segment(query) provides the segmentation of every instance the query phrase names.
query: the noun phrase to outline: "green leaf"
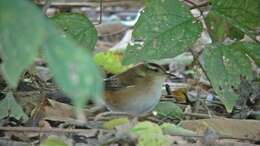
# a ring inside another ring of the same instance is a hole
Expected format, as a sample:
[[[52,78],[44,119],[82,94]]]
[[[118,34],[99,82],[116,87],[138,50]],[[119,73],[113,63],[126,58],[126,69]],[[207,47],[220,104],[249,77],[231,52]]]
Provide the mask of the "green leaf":
[[[118,126],[122,125],[129,124],[129,122],[128,118],[124,117],[120,118],[114,119],[108,121],[103,124],[103,127],[106,129],[113,129],[117,127]]]
[[[15,87],[19,78],[21,74],[33,61],[37,55],[37,51],[45,39],[47,34],[45,30],[46,24],[42,15],[40,11],[36,7],[36,6],[31,3],[27,0],[1,0],[0,3],[0,53],[3,60],[3,72],[6,79],[10,86]]]
[[[102,82],[101,75],[97,67],[92,59],[86,50],[84,50],[72,41],[67,38],[62,37],[55,33],[49,36],[48,40],[45,46],[44,53],[56,81],[65,93],[71,97],[76,105],[77,106],[83,106],[87,100],[92,97],[99,98],[101,97],[102,89]]]
[[[24,121],[27,121],[28,117],[24,112],[21,106],[18,104],[17,103],[12,93],[9,92],[4,99],[0,100],[0,119],[1,119],[7,116],[14,117],[17,119],[23,118]]]
[[[213,15],[222,19],[223,22],[228,22],[241,31],[247,34],[252,35],[256,35],[257,26],[258,27],[260,27],[260,1],[258,0],[212,0],[212,8],[209,14],[209,17]]]
[[[241,50],[241,44],[237,43],[239,44],[225,45],[213,45],[208,47],[204,52],[205,69],[213,87],[216,92],[220,97],[220,98],[224,104],[228,112],[231,112],[233,107],[238,99],[238,95],[234,92],[234,89],[238,89],[238,87],[240,83],[240,77],[245,75],[246,79],[251,80],[252,78],[251,62],[250,61],[246,54]]]
[[[135,41],[129,45],[126,51],[124,62],[126,64],[139,62],[140,61],[148,61],[154,59],[160,59],[165,58],[174,57],[186,51],[197,39],[200,35],[202,28],[199,22],[194,19],[190,12],[188,8],[178,0],[154,0],[150,1],[147,1],[146,6],[141,15],[134,29],[133,36],[134,40],[140,40],[145,42],[142,43]]]
[[[61,35],[66,36],[68,36],[67,35],[76,40],[78,44],[87,49],[92,51],[94,48],[96,44],[97,40],[97,32],[94,25],[91,22],[86,16],[81,14],[75,13],[62,13],[52,17],[52,19],[55,24],[63,30],[64,34]]]
[[[174,117],[180,119],[182,119],[184,115],[182,109],[174,103],[172,102],[161,102],[156,106],[155,111],[159,114],[157,115],[167,116]]]
[[[140,122],[131,129],[132,133],[138,137],[138,145],[136,146],[170,146],[170,142],[168,138],[164,135],[159,125],[156,124],[148,121],[144,121],[146,122]]]
[[[252,58],[257,65],[260,65],[260,45],[255,43],[240,43],[241,47],[241,48],[244,52],[245,53]]]
[[[40,146],[67,146],[67,144],[62,140],[58,138],[54,137],[51,137],[49,138],[43,142]]]
[[[121,56],[123,55],[119,54],[118,54],[114,52],[100,52],[95,55],[95,62],[103,68],[104,70],[114,74],[117,74],[122,72],[126,70],[130,67],[132,66],[130,65],[126,66],[122,65],[121,60],[122,62],[122,58]]]
[[[245,34],[238,29],[230,24],[227,20],[220,17],[214,13],[209,13],[206,18],[205,21],[208,27],[209,32],[211,37],[214,41],[221,42],[222,42],[228,37],[232,39],[237,39],[239,40],[243,38]]]
[[[175,124],[167,123],[162,123],[164,124],[160,125],[161,129],[162,129],[163,133],[168,135],[175,134],[191,135],[196,135],[196,132],[186,129],[183,128],[179,126],[173,125]]]
[[[92,97],[101,97],[102,85],[101,76],[92,58],[86,50],[84,50],[80,47],[68,37],[61,36],[55,28],[42,14],[42,12],[36,8],[36,6],[27,0],[2,0],[0,3],[0,49],[3,61],[3,71],[8,82],[11,86],[15,86],[22,71],[32,63],[37,54],[38,49],[44,47],[43,51],[53,74],[54,74],[54,78],[60,88],[62,88],[65,93],[73,98],[73,100],[77,107],[84,105],[86,100]],[[82,21],[83,25],[90,24],[88,20],[84,17]],[[92,34],[91,26],[88,32],[84,31],[84,37],[87,33]],[[95,45],[94,41],[87,40],[93,43],[89,44],[91,49]],[[90,36],[91,38],[96,39],[96,37]],[[78,22],[76,20],[72,22]],[[72,28],[79,26],[77,25]]]

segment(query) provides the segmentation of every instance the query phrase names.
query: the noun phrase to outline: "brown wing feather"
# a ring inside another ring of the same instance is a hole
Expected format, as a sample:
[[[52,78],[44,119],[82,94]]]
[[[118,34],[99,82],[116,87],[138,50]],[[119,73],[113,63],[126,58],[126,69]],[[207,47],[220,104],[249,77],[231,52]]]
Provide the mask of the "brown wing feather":
[[[140,74],[143,64],[139,64],[126,71],[119,74],[113,76],[104,80],[105,88],[105,89],[109,90],[117,90],[121,88],[125,88],[130,86],[134,86],[136,83],[136,79],[142,77]]]

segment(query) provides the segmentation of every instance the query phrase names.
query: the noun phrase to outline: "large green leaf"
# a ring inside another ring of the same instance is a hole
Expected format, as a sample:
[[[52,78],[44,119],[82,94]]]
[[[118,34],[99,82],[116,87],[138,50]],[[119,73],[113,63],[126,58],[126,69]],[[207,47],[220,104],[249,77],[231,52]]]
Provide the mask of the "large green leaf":
[[[258,65],[260,65],[260,44],[252,43],[240,43],[241,47],[241,48],[244,52],[245,53],[252,58],[254,62]]]
[[[184,114],[182,110],[179,106],[172,102],[161,102],[156,106],[155,110],[158,114],[160,116],[165,116],[174,117],[180,119],[182,119],[184,116]]]
[[[243,38],[244,37],[244,33],[232,25],[225,19],[219,16],[214,13],[209,13],[206,18],[205,21],[208,27],[209,32],[211,37],[213,40],[213,41],[222,42],[228,37],[232,39],[237,39],[239,40]]]
[[[21,74],[33,61],[37,55],[37,51],[40,46],[44,40],[47,34],[45,30],[46,23],[45,22],[42,15],[38,9],[32,4],[27,0],[1,0],[0,3],[0,53],[3,60],[3,64],[2,68],[5,78],[12,87],[16,86],[16,84]]]
[[[62,29],[65,34],[62,35],[64,36],[68,35],[69,36],[76,40],[81,46],[88,49],[89,50],[93,50],[96,44],[97,38],[97,32],[94,26],[89,19],[85,16],[81,14],[75,13],[62,13],[52,17],[52,19],[56,25]]]
[[[204,55],[205,67],[208,76],[214,89],[219,96],[222,101],[225,105],[228,112],[231,112],[233,107],[238,99],[238,95],[234,92],[234,89],[238,89],[238,87],[240,83],[240,76],[244,76],[249,80],[253,79],[252,78],[252,74],[251,63],[249,59],[242,49],[244,47],[239,43],[235,44],[229,45],[213,45],[204,50]]]
[[[81,106],[85,104],[86,100],[92,97],[96,97],[100,98],[102,89],[101,79],[101,75],[94,62],[87,52],[81,48],[72,41],[68,39],[54,33],[53,35],[49,36],[48,40],[45,46],[44,53],[51,69],[55,79],[58,84],[63,90],[66,94],[72,97],[76,105]]]
[[[197,22],[190,13],[189,9],[184,6],[179,0],[153,0],[151,1],[147,1],[145,9],[143,10],[139,19],[134,29],[133,36],[134,42],[129,44],[126,52],[124,62],[126,64],[139,62],[140,61],[147,61],[153,59],[160,59],[165,58],[174,57],[187,50],[197,39],[200,35],[202,28],[198,20]],[[136,40],[143,41],[141,43]]]
[[[256,35],[257,26],[258,27],[260,27],[260,1],[258,0],[212,0],[212,8],[208,16],[209,17],[214,17],[222,20],[223,24],[209,26],[209,28],[223,31],[225,23],[227,22],[231,24],[238,29],[243,32],[250,35]],[[215,24],[215,23],[214,19],[206,19],[207,22],[208,20],[208,24],[210,23]],[[225,34],[225,32],[222,33]]]
[[[2,0],[0,3],[0,46],[3,63],[3,70],[5,74],[5,77],[11,86],[15,86],[21,72],[32,63],[37,54],[37,50],[44,45],[44,54],[53,73],[58,86],[63,89],[65,93],[72,97],[74,102],[79,106],[84,105],[85,101],[91,97],[100,97],[102,88],[101,76],[94,62],[88,52],[80,47],[68,37],[61,36],[55,28],[30,1],[26,0]],[[82,23],[87,25],[86,21],[90,22],[84,17]],[[94,48],[94,43],[90,44],[89,48]],[[88,32],[84,31],[84,37]],[[92,38],[96,40],[96,37]],[[78,22],[78,20],[74,22]]]
[[[138,142],[137,146],[170,146],[170,140],[163,134],[162,130],[159,125],[156,124],[148,121],[143,121],[145,122],[140,122],[136,124],[132,129],[131,127],[131,133],[138,137]]]

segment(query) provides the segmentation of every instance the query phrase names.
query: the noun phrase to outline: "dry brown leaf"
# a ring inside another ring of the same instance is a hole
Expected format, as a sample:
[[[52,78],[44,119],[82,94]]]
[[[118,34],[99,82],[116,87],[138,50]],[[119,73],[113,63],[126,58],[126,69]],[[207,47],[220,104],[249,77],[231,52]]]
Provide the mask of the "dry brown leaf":
[[[50,104],[51,105],[47,106],[44,107],[45,111],[45,115],[44,119],[46,119],[54,121],[71,121],[75,120],[75,118],[73,106],[66,104],[58,102],[57,101],[48,99],[48,100]]]
[[[180,125],[184,128],[189,129],[198,133],[201,134],[209,127],[213,128],[220,136],[221,137],[227,137],[241,139],[249,139],[253,140],[258,141],[260,140],[260,121],[254,120],[246,120],[230,119],[226,119],[222,118],[224,119],[210,119],[192,120],[182,121]]]

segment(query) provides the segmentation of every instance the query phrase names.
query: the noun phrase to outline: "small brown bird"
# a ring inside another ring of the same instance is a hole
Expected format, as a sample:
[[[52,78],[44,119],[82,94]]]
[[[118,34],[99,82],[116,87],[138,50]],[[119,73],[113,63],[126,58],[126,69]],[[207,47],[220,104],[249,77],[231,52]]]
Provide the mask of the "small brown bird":
[[[105,82],[105,101],[107,108],[113,111],[120,112],[124,112],[132,114],[136,116],[143,116],[150,112],[158,103],[160,99],[161,93],[161,88],[167,76],[172,74],[166,72],[166,70],[161,66],[157,64],[153,63],[140,63],[126,71],[119,74],[106,79]]]

